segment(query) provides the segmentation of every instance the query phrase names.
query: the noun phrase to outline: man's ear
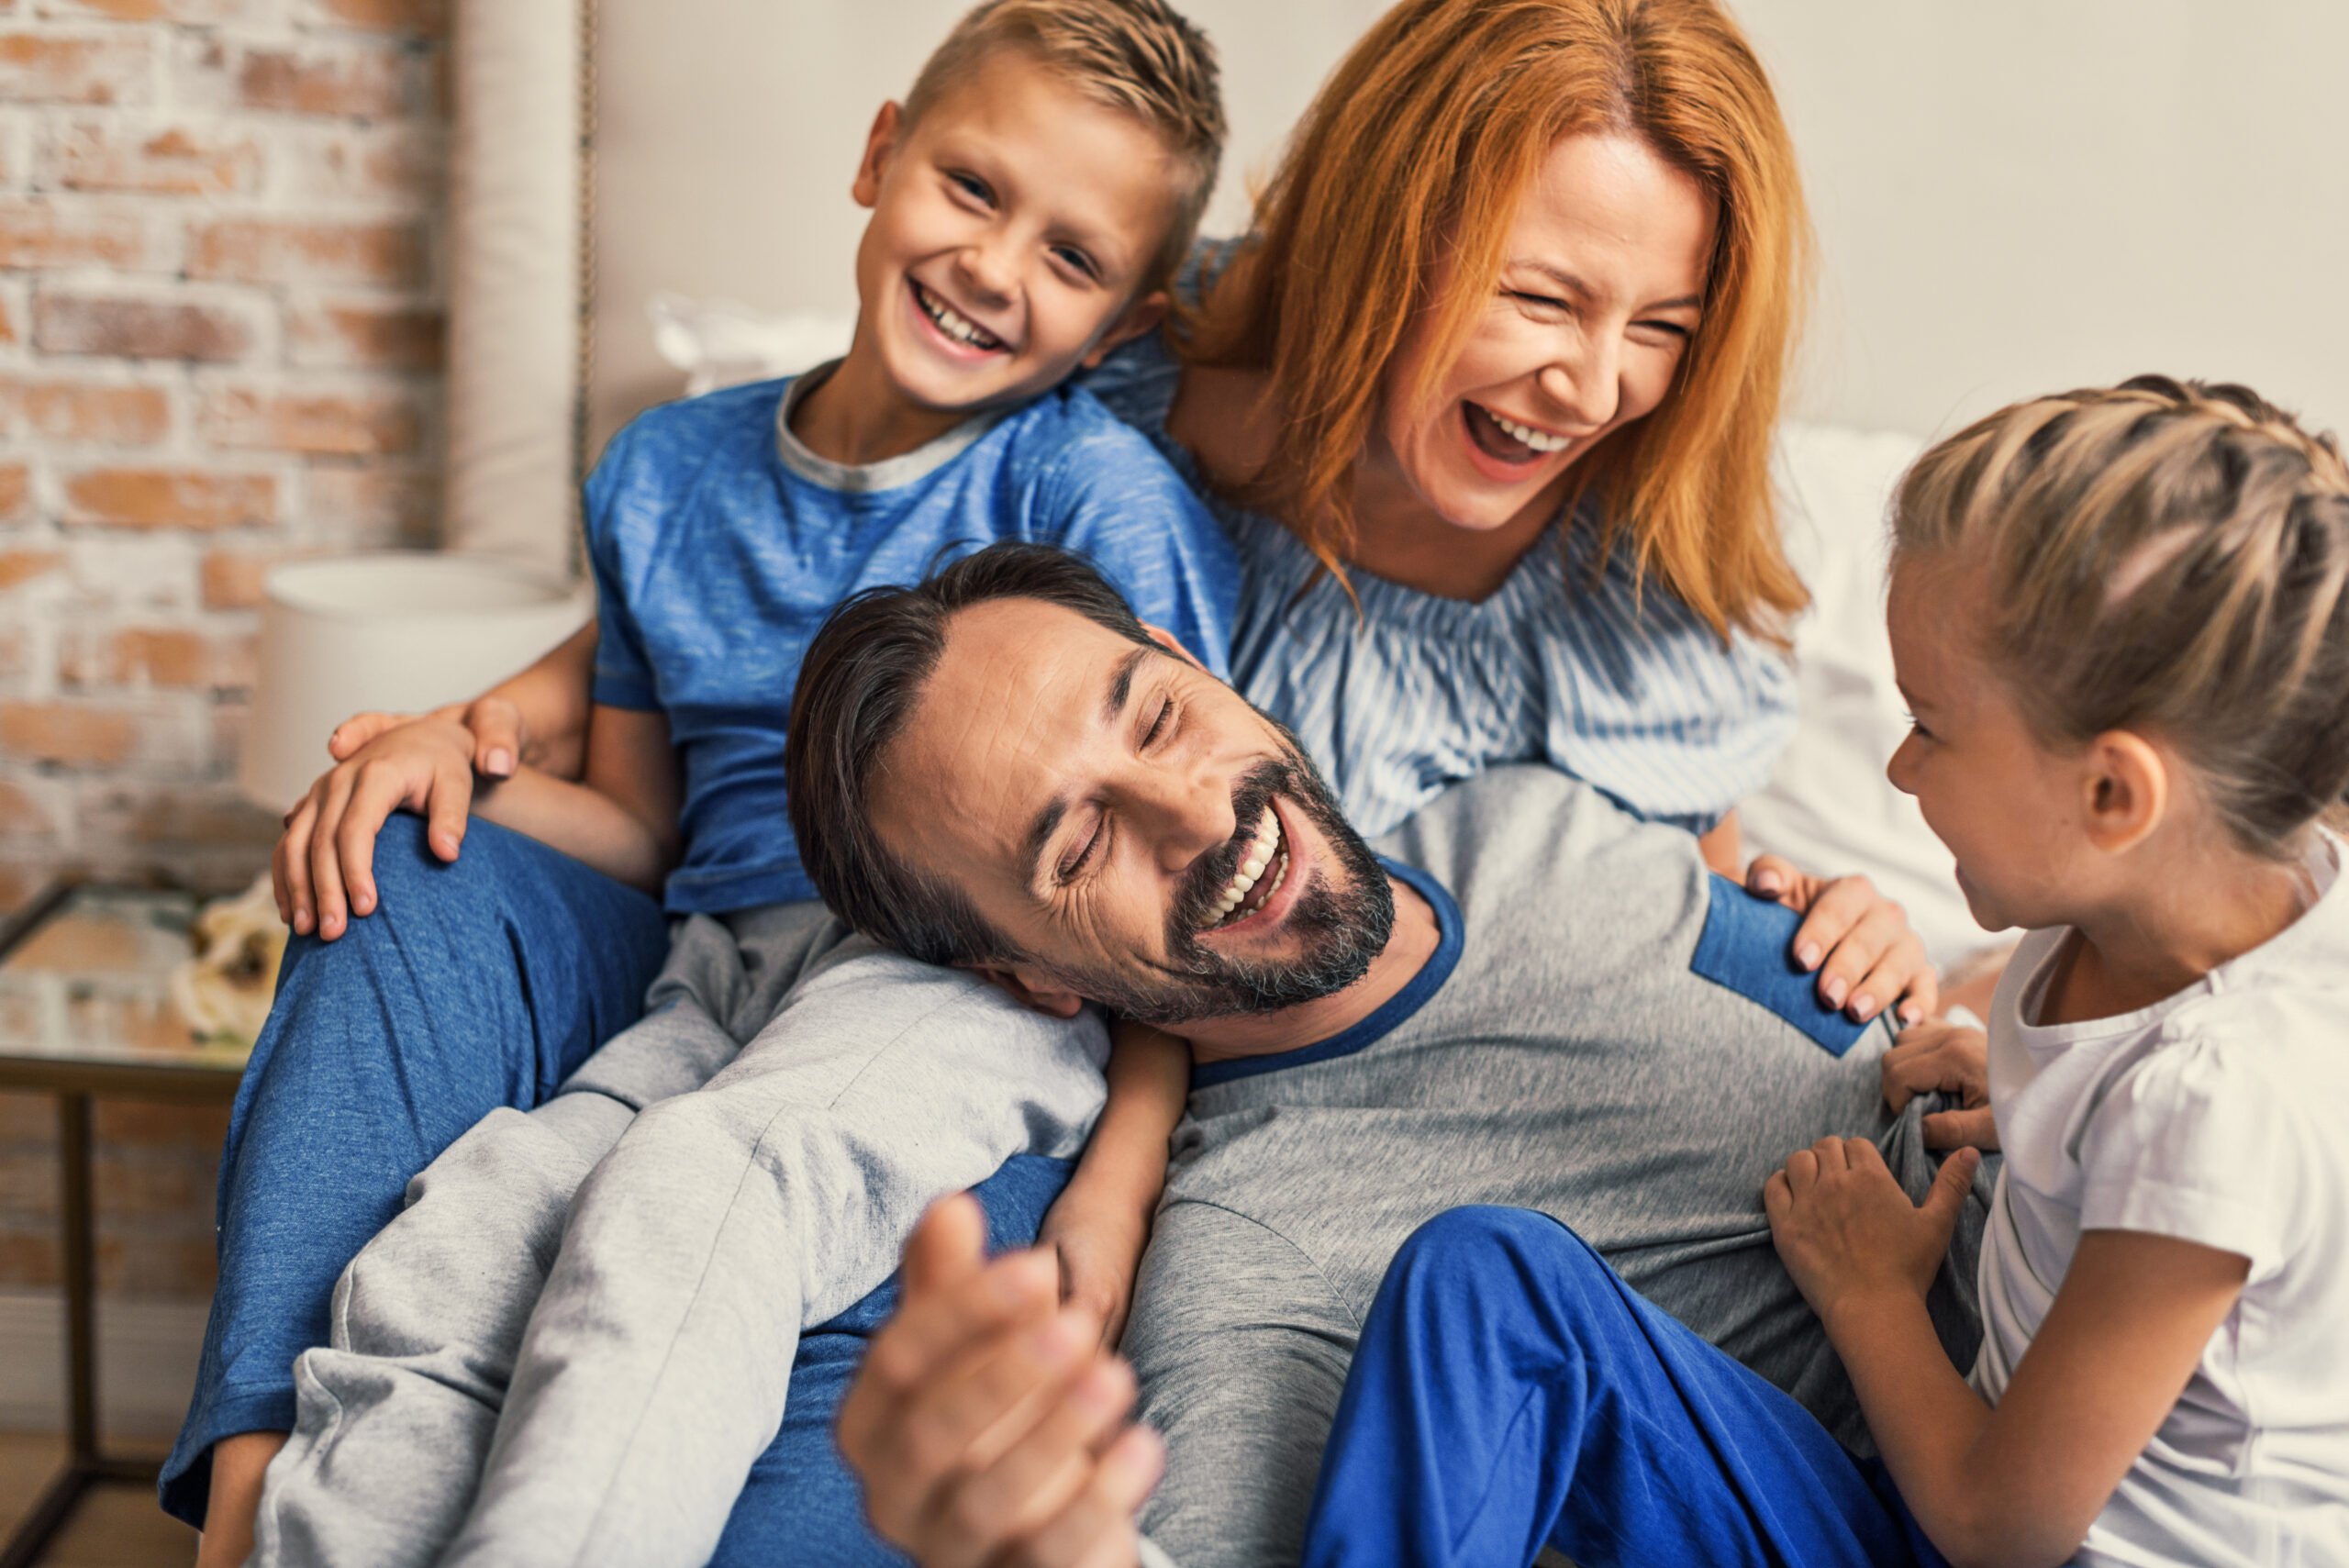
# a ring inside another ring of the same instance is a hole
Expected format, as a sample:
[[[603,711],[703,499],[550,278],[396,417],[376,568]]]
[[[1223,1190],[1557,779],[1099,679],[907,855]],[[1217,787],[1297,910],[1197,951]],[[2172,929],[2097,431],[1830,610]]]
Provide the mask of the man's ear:
[[[896,150],[902,128],[902,108],[895,100],[883,103],[869,131],[867,143],[852,183],[852,197],[861,206],[871,210],[877,203],[882,179]]]
[[[2082,785],[2085,827],[2092,843],[2107,853],[2123,853],[2147,840],[2165,817],[2170,784],[2168,762],[2158,749],[2138,734],[2117,729],[2096,737],[2087,747]]]
[[[1171,631],[1145,621],[1142,626],[1152,640],[1176,657],[1205,673],[1206,668],[1179,640]]]
[[[1024,965],[1010,966],[982,964],[969,964],[961,966],[994,984],[1021,1005],[1052,1017],[1065,1018],[1074,1017],[1085,1004],[1085,998],[1057,984],[1044,973]]]
[[[1160,290],[1138,297],[1113,321],[1081,361],[1082,367],[1088,371],[1098,367],[1110,352],[1125,343],[1156,329],[1165,317],[1170,301],[1167,292]]]

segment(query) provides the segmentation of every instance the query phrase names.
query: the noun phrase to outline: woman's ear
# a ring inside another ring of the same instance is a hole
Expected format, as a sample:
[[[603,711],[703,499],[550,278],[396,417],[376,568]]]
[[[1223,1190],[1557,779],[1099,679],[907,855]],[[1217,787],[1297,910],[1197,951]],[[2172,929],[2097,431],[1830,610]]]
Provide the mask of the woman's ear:
[[[1073,1018],[1083,1006],[1085,999],[1054,982],[1049,975],[1025,965],[1014,966],[974,964],[962,966],[1002,990],[1021,1005],[1056,1018]]]
[[[877,203],[882,179],[894,154],[902,127],[902,106],[894,100],[883,103],[869,131],[867,142],[852,183],[852,196],[858,206],[871,210]]]
[[[2134,733],[2118,729],[2096,737],[2087,749],[2084,778],[2084,825],[2092,843],[2106,853],[2121,854],[2142,843],[2159,827],[2166,814],[2171,785],[2169,761],[2158,748]]]

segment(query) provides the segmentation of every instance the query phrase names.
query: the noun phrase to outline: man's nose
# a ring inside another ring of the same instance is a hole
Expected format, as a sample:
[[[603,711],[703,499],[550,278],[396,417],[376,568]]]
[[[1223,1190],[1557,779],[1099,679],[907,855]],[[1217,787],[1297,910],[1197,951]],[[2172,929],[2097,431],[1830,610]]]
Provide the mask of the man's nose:
[[[1129,809],[1134,828],[1146,836],[1161,871],[1170,874],[1182,874],[1203,855],[1222,849],[1238,831],[1232,799],[1236,780],[1230,770],[1202,763],[1187,767],[1139,767],[1130,785]]]

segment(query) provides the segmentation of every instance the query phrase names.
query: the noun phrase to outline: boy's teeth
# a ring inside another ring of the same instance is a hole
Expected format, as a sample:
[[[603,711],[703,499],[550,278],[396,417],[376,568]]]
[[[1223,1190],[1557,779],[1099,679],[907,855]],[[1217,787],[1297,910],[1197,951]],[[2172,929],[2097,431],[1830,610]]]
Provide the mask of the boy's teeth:
[[[929,290],[916,284],[918,299],[930,317],[949,336],[970,346],[991,349],[1000,346],[998,339],[954,310]]]
[[[1561,435],[1553,435],[1516,422],[1486,408],[1486,415],[1503,432],[1536,452],[1550,453],[1564,450],[1572,444],[1572,438]]]

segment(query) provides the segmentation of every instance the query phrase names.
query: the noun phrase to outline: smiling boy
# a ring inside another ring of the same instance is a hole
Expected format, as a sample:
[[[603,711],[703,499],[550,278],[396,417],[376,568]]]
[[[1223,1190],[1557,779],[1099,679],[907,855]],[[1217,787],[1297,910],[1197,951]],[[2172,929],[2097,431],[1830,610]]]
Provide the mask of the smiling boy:
[[[1104,1107],[1104,1030],[1094,1014],[1037,1015],[980,981],[874,951],[824,917],[789,829],[782,767],[787,701],[808,642],[835,604],[866,587],[918,580],[941,558],[1003,539],[1060,543],[1085,553],[1153,619],[1221,667],[1239,573],[1218,526],[1149,444],[1065,379],[1156,324],[1215,176],[1224,127],[1206,40],[1159,0],[996,0],[971,12],[872,128],[851,192],[872,213],[855,259],[861,315],[847,355],[810,373],[653,408],[614,437],[586,486],[586,539],[599,593],[598,626],[505,688],[534,736],[559,734],[582,686],[593,693],[579,778],[523,763],[473,795],[474,738],[454,718],[424,718],[385,732],[328,776],[292,819],[278,861],[281,899],[298,929],[335,940],[379,903],[368,845],[395,807],[427,816],[433,851],[454,861],[467,807],[629,884],[661,890],[676,932],[652,1011],[528,1117],[496,1112],[435,1159],[403,1213],[342,1273],[328,1347],[301,1353],[295,1432],[268,1470],[254,1561],[538,1562],[702,1562],[779,1416],[796,1335],[878,1285],[923,1203],[1028,1153],[1085,1158],[1055,1216],[1074,1268],[1130,1282],[1183,1091],[1180,1066],[1120,1045]],[[274,1404],[202,1387],[164,1487],[200,1485],[208,1444],[232,1472],[270,1441]],[[274,1123],[259,1110],[228,1159],[227,1256],[248,1160],[251,1203],[285,1203],[288,1155],[253,1147]],[[238,1488],[213,1470],[213,1529],[234,1547]],[[210,1348],[223,1365],[269,1362],[231,1344]],[[214,1338],[237,1340],[234,1315],[216,1312]]]

